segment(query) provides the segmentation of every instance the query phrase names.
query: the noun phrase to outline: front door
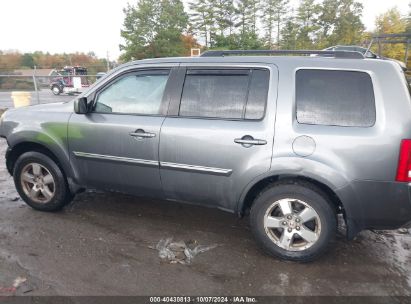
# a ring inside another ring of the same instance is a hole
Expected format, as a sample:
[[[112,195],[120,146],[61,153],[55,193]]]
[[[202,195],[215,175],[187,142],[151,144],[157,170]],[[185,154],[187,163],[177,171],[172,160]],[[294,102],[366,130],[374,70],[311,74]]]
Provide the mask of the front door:
[[[160,161],[162,182],[166,197],[172,200],[185,201],[217,206],[224,209],[235,210],[239,194],[253,178],[268,171],[270,167],[273,143],[276,97],[277,69],[273,66],[233,66],[203,67],[193,64],[180,68],[185,69],[185,73],[180,73],[184,77],[182,93],[180,94],[178,112],[174,117],[167,117],[162,128],[160,146]]]
[[[77,170],[81,183],[89,187],[107,190],[112,190],[154,197],[162,197],[158,155],[158,148],[160,136],[160,129],[167,111],[168,103],[166,96],[167,84],[172,73],[172,68],[147,68],[126,72],[102,85],[96,92],[91,112],[85,115],[73,114],[69,122],[68,132],[70,156],[73,167]]]

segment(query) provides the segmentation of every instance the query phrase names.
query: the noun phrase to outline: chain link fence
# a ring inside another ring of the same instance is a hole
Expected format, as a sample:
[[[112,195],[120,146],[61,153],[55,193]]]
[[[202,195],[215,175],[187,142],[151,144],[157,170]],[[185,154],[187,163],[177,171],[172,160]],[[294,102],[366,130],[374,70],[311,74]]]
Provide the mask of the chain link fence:
[[[17,107],[16,106],[68,101],[72,99],[77,95],[88,89],[97,79],[101,77],[104,73],[96,75],[36,75],[34,69],[31,75],[25,75],[3,74],[0,71],[0,109]]]

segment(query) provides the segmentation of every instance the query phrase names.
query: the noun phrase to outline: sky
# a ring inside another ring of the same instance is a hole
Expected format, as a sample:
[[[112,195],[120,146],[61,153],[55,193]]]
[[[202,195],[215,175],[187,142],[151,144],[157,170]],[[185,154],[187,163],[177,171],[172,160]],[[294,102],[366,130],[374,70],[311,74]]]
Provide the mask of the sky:
[[[120,54],[119,45],[121,41],[120,33],[124,17],[122,9],[127,6],[128,1],[133,4],[138,0],[69,0],[65,1],[47,0],[0,0],[0,50],[18,50],[22,52],[33,52],[37,50],[45,52],[55,53],[86,52],[93,51],[100,57],[106,57],[108,52],[110,60],[116,60]],[[408,0],[358,0],[364,5],[363,22],[368,30],[374,29],[375,17],[396,5],[404,15],[408,12]],[[298,0],[291,0],[296,4]]]

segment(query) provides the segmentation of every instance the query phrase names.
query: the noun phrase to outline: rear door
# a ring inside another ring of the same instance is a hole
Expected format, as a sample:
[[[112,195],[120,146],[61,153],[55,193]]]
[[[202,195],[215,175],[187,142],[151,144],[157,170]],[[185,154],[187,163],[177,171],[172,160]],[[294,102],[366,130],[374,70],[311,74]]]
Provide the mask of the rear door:
[[[162,184],[166,198],[173,200],[193,202],[218,206],[223,209],[234,210],[241,190],[255,177],[269,170],[273,143],[276,99],[277,69],[272,65],[233,65],[203,66],[196,64],[188,64],[180,67],[182,90],[172,101],[171,110],[175,112],[166,118],[162,127],[159,153]]]

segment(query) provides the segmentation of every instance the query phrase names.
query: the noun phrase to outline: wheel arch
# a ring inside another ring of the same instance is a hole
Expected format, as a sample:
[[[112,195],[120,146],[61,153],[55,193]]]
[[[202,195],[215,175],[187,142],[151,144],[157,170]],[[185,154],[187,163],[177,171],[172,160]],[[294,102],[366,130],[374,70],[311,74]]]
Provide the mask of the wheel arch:
[[[45,145],[37,142],[31,141],[22,141],[12,146],[12,147],[7,150],[6,155],[6,166],[9,173],[13,176],[14,165],[19,157],[24,153],[33,151],[41,153],[51,158],[61,170],[66,178],[70,189],[71,193],[76,194],[84,189],[76,182],[76,177],[74,169],[71,167],[70,163],[69,158],[59,157],[57,152]]]
[[[8,172],[13,175],[14,166],[18,158],[23,154],[27,152],[32,152],[32,151],[41,153],[46,155],[52,159],[60,168],[67,177],[72,177],[72,170],[68,169],[65,165],[57,156],[55,152],[51,149],[45,145],[36,142],[30,141],[22,141],[9,148],[9,149],[6,155],[6,163]]]
[[[238,202],[237,208],[237,212],[240,217],[247,215],[257,195],[265,188],[276,181],[283,180],[293,180],[311,184],[315,186],[325,193],[328,199],[336,209],[337,213],[342,214],[347,228],[346,233],[347,239],[353,239],[363,228],[360,221],[359,223],[357,218],[362,218],[364,212],[361,204],[358,200],[357,195],[348,182],[340,187],[331,184],[329,180],[316,176],[292,173],[278,173],[270,172],[262,176],[261,176],[250,183],[248,185],[242,193]]]
[[[261,178],[249,185],[247,189],[243,193],[241,197],[239,202],[237,211],[240,216],[247,214],[255,199],[262,190],[271,184],[277,181],[282,180],[293,180],[297,182],[299,181],[312,184],[322,190],[333,205],[338,213],[344,213],[344,206],[341,200],[334,190],[332,186],[319,180],[309,176],[294,174],[272,174],[270,175],[261,177]]]

